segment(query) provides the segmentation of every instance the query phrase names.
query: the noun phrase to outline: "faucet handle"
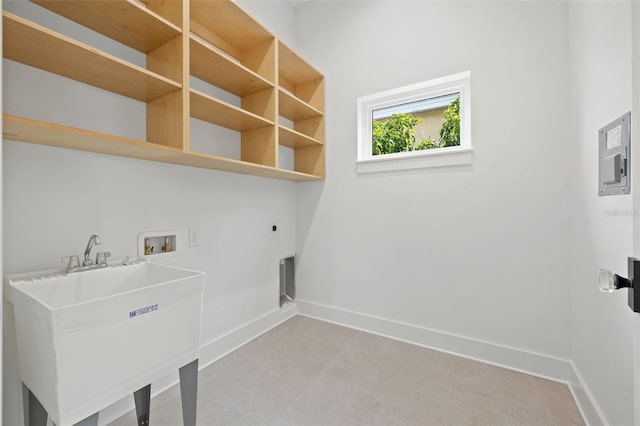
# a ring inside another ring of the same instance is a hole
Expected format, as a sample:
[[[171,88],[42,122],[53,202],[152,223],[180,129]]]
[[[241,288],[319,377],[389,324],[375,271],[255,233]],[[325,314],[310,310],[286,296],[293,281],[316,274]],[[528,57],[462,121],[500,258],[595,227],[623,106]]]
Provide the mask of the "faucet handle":
[[[111,255],[111,252],[98,252],[96,256],[96,262],[94,262],[98,265],[106,265],[107,261],[107,257],[108,259]]]
[[[78,255],[73,255],[71,256],[67,256],[62,258],[61,261],[62,262],[67,264],[67,268],[69,269],[73,269],[78,268],[80,264]]]

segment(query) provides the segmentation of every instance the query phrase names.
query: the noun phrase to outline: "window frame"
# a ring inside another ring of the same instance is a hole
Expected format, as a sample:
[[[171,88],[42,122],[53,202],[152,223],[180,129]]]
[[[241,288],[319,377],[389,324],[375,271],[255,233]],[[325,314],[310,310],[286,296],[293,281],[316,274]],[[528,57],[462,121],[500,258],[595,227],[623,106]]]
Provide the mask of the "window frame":
[[[469,164],[472,163],[470,93],[470,70],[459,73],[369,95],[359,97],[357,101],[358,111],[357,155],[356,168],[358,173],[426,168]],[[460,93],[460,146],[378,155],[373,156],[372,139],[373,111],[380,109],[451,94]]]

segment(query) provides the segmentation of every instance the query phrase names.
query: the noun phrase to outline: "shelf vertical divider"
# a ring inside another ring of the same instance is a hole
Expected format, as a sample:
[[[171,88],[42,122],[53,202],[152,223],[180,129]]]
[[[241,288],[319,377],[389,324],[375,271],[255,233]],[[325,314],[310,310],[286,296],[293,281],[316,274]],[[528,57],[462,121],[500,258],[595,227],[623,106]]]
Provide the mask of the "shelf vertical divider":
[[[149,142],[181,149],[186,152],[189,148],[189,32],[188,1],[158,1],[152,0],[147,3],[150,8],[182,28],[182,34],[155,50],[147,54],[147,69],[168,76],[182,85],[182,89],[175,92],[147,103],[147,138]]]
[[[274,104],[273,108],[275,129],[274,127],[275,136],[274,137],[275,141],[276,157],[279,158],[280,148],[280,133],[279,129],[280,125],[280,112],[279,107],[280,103],[279,99],[280,93],[280,51],[279,53],[280,45],[280,40],[276,37],[274,41],[274,56],[275,64],[274,68],[275,72],[274,79],[275,86],[274,91]]]

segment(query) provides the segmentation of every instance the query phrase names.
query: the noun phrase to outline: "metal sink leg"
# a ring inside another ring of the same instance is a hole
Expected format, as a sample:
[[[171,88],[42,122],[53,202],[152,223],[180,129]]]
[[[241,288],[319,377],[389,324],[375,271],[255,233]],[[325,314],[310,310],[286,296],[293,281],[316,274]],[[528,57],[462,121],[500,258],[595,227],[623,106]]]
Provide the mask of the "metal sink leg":
[[[149,426],[150,422],[150,406],[151,384],[150,384],[134,392],[134,399],[136,411],[136,415],[137,421],[138,426]]]
[[[196,426],[197,396],[198,366],[198,358],[190,363],[184,366],[179,369],[180,384],[183,418],[183,422],[184,426]]]

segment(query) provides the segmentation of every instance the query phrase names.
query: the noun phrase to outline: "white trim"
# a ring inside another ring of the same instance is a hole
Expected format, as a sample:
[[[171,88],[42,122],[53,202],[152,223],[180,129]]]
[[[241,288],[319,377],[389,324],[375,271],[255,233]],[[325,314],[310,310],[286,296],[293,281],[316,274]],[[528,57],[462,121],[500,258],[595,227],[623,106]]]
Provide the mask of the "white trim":
[[[398,170],[408,170],[424,168],[445,167],[467,165],[472,163],[473,155],[472,149],[456,147],[448,147],[439,149],[402,153],[390,154],[367,160],[358,161],[356,166],[357,168],[357,173],[363,173],[382,172]]]
[[[405,103],[398,105],[395,104],[388,107],[372,110],[372,119],[377,120],[391,117],[394,113],[413,113],[429,111],[435,109],[446,109],[455,99],[460,92],[456,92],[451,94],[434,97],[430,97],[426,99],[422,99],[409,103]]]
[[[206,343],[201,346],[199,368],[203,369],[225,356],[248,343],[263,334],[296,315],[297,311],[297,306],[295,302],[284,305],[283,308],[275,309],[262,316],[244,324],[225,334],[217,338]]]
[[[471,149],[470,70],[460,73],[360,97],[357,101],[357,173],[364,173],[380,171],[400,170],[468,164],[472,162]],[[460,93],[460,147],[438,148],[433,150],[391,154],[373,156],[372,149],[372,119],[374,110],[446,95],[454,93]],[[444,155],[453,156],[448,161],[440,158],[434,161],[432,155]],[[463,152],[469,154],[461,156]]]
[[[587,385],[574,362],[570,361],[572,367],[571,376],[569,380],[569,388],[585,423],[588,426],[593,426],[610,425],[603,411],[597,402],[591,391]]]
[[[299,314],[349,327],[374,334],[471,359],[555,381],[567,382],[570,377],[570,364],[568,360],[483,341],[467,337],[397,321],[305,301],[298,299],[296,302]]]
[[[298,314],[312,318],[336,324],[416,345],[519,372],[565,384],[569,387],[571,393],[586,424],[590,426],[608,424],[602,412],[572,361],[503,345],[493,343],[397,321],[296,299]]]

